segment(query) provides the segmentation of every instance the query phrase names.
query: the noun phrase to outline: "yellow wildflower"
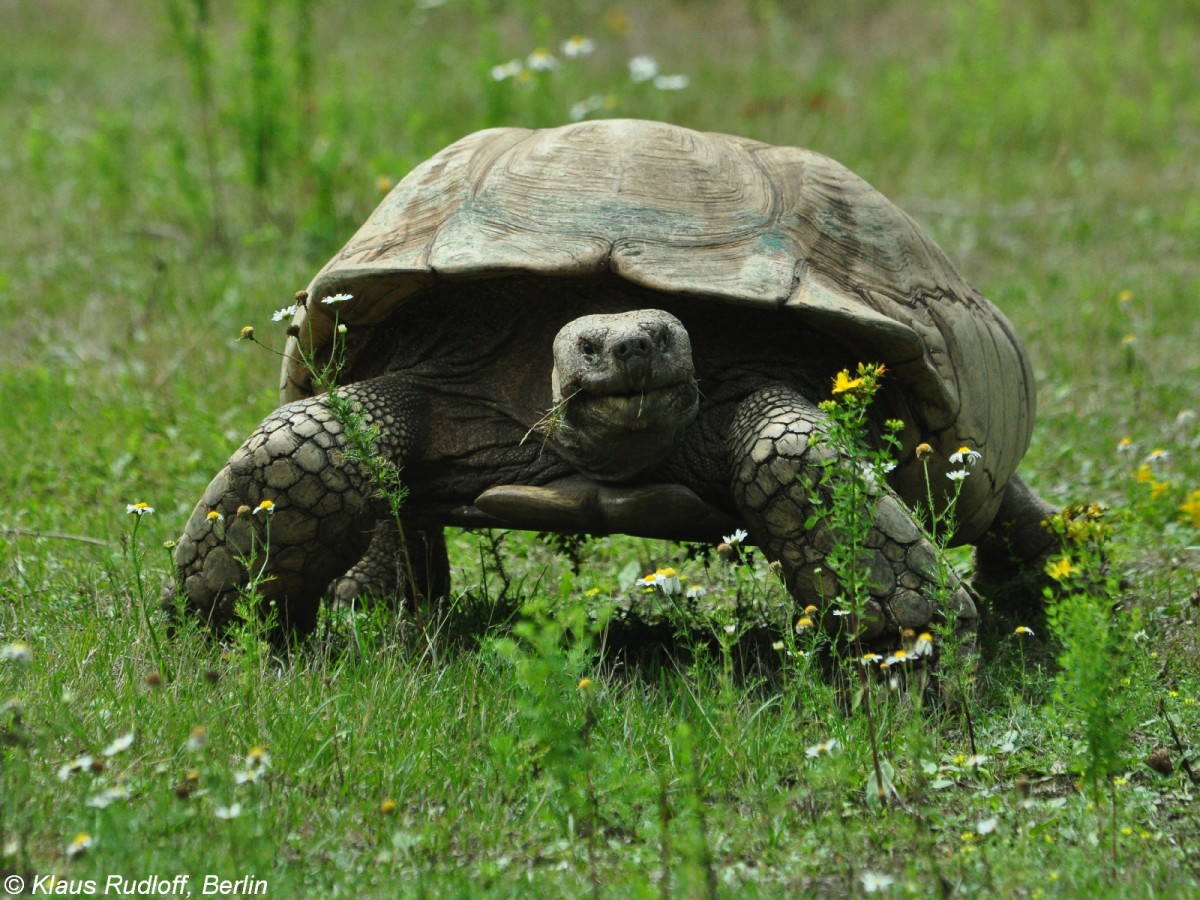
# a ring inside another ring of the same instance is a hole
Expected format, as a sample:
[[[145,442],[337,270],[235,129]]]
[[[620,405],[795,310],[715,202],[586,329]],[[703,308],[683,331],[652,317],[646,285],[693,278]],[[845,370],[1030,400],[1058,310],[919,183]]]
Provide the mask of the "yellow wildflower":
[[[848,370],[843,369],[835,376],[832,392],[835,395],[855,390],[863,385],[863,377],[853,378],[850,377]]]
[[[1200,488],[1190,492],[1185,503],[1181,504],[1178,508],[1185,516],[1185,521],[1190,517],[1191,523],[1194,527],[1200,528]]]
[[[1046,568],[1046,573],[1053,579],[1060,582],[1071,575],[1079,571],[1079,567],[1071,562],[1069,558],[1065,556],[1047,563]]]

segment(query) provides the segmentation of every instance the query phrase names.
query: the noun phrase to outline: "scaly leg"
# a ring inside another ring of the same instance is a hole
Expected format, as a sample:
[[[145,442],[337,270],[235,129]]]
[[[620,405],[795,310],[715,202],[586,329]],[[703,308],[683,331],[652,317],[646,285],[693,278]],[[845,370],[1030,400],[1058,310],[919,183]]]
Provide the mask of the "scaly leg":
[[[344,572],[364,554],[382,509],[360,467],[344,458],[345,428],[329,409],[326,396],[289,403],[273,412],[240,448],[210,484],[177,543],[174,557],[178,582],[186,596],[186,607],[216,628],[230,623],[234,615],[234,602],[253,572],[264,600],[275,607],[282,629],[303,635],[315,627],[320,600],[331,580]],[[341,389],[371,421],[384,426],[376,451],[400,466],[412,427],[399,385],[387,376]],[[174,606],[173,588],[168,586],[163,605]]]
[[[811,485],[820,484],[823,460],[829,459],[831,451],[820,443],[820,429],[827,416],[794,390],[778,387],[759,391],[741,403],[730,431],[733,499],[744,515],[751,538],[769,558],[781,562],[789,589],[799,605],[817,604],[831,630],[836,630],[837,620],[830,615],[841,588],[825,557],[836,541],[827,523],[820,519],[811,530],[805,525],[815,512]],[[863,622],[858,623],[863,639],[898,642],[902,628],[924,629],[937,619],[948,619],[963,627],[972,627],[977,616],[974,604],[953,571],[939,572],[935,550],[897,496],[882,484],[874,499],[874,522],[865,541],[864,561],[870,597]]]

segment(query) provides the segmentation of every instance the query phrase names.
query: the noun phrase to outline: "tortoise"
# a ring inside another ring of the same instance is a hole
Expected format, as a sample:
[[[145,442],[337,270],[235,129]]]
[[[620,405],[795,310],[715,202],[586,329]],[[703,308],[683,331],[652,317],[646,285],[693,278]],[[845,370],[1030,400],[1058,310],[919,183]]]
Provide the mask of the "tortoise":
[[[736,526],[780,568],[795,602],[830,607],[839,585],[825,560],[832,535],[814,507],[813,486],[832,451],[821,442],[833,377],[864,360],[887,366],[871,410],[874,424],[902,419],[898,463],[875,498],[868,558],[871,600],[858,628],[870,640],[943,620],[970,627],[978,615],[970,592],[955,577],[938,591],[934,551],[911,510],[931,495],[942,506],[953,491],[951,456],[962,447],[979,454],[955,506],[954,542],[977,544],[977,572],[1007,574],[1034,567],[1050,548],[1041,522],[1051,509],[1015,474],[1034,422],[1034,383],[1027,354],[1006,317],[969,284],[913,220],[850,170],[815,152],[649,121],[601,120],[542,130],[498,128],[467,135],[418,166],[394,188],[340,252],[299,293],[282,371],[281,402],[210,483],[176,545],[174,560],[186,607],[216,625],[229,623],[250,562],[286,633],[312,630],[323,598],[448,592],[444,526],[489,527],[718,542]],[[335,357],[340,364],[337,392],[377,429],[375,452],[399,470],[408,493],[397,523],[378,498],[362,465],[345,456],[346,428],[313,377]],[[269,552],[247,555],[269,536]]]

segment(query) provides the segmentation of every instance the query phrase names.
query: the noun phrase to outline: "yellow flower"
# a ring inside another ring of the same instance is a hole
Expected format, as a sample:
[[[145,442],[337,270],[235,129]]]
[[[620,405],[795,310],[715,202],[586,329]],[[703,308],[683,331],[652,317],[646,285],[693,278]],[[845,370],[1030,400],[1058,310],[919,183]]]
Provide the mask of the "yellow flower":
[[[1136,471],[1133,476],[1138,483],[1146,483],[1154,480],[1153,473],[1149,465],[1144,462]]]
[[[619,37],[625,37],[631,32],[632,24],[627,14],[618,9],[614,8],[608,11],[603,17],[604,24],[613,34]]]
[[[388,176],[382,175],[377,178],[376,186],[379,193],[386,193],[390,191],[393,186],[393,180]]]
[[[1014,635],[1023,637],[1028,636],[1033,636],[1034,634],[1033,630],[1025,626],[1018,626],[1013,633]]]
[[[1137,336],[1132,333],[1126,333],[1122,338],[1122,343],[1127,346],[1133,346],[1137,341]]]
[[[1150,482],[1151,499],[1159,499],[1170,487],[1170,482],[1154,480]]]
[[[387,816],[395,813],[397,809],[397,804],[393,799],[387,798],[382,801],[380,805],[380,812]]]
[[[269,515],[274,511],[275,503],[269,499],[263,499],[258,506],[253,512],[256,516],[259,512]]]
[[[1046,573],[1053,579],[1060,582],[1071,575],[1079,571],[1079,567],[1072,563],[1070,559],[1066,557],[1062,557],[1046,564]]]
[[[1117,300],[1119,304],[1127,304],[1132,300],[1134,295],[1132,291],[1128,289],[1122,289],[1117,295]]]
[[[813,620],[807,616],[803,616],[796,621],[795,630],[798,631],[803,631],[813,627]]]
[[[1186,518],[1190,518],[1191,524],[1195,527],[1200,528],[1200,488],[1190,492],[1186,501],[1177,508],[1184,514]]]
[[[578,689],[581,691],[587,691],[593,683],[591,679],[587,677],[582,677],[578,683]]]
[[[848,370],[842,369],[836,376],[834,380],[832,392],[835,395],[854,390],[862,386],[863,382],[863,377],[860,377],[851,379]]]

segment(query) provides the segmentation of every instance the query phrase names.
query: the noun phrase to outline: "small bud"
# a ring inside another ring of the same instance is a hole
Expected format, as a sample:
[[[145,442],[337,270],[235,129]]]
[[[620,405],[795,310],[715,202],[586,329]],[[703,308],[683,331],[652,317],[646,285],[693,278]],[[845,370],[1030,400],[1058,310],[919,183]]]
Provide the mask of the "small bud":
[[[250,325],[242,327],[239,340],[246,341],[250,341],[254,340],[254,326]]]
[[[304,306],[308,299],[308,292],[305,290],[297,290],[294,295],[294,303],[298,306]]]
[[[589,689],[592,684],[592,679],[585,677],[580,679],[578,683],[578,689],[581,691],[585,691]]]
[[[162,678],[160,673],[156,670],[152,670],[145,676],[144,680],[145,684],[150,687],[159,687],[162,683]]]
[[[1167,776],[1171,775],[1175,772],[1173,761],[1170,753],[1168,749],[1164,747],[1160,747],[1151,752],[1146,761],[1147,765],[1155,771],[1162,775]]]
[[[247,505],[243,504],[238,507],[235,515],[239,518],[243,518],[252,514],[252,509]]]
[[[397,804],[393,799],[387,798],[380,803],[380,812],[385,815],[391,815],[395,813],[397,809]]]
[[[286,331],[287,336],[292,337],[298,337],[300,333],[300,326],[293,324],[289,325]]]
[[[916,456],[919,460],[923,460],[927,458],[932,454],[933,450],[930,444],[922,442],[923,443],[918,444],[915,450]]]
[[[1018,775],[1015,784],[1016,789],[1019,796],[1022,800],[1028,800],[1032,793],[1032,781],[1028,776],[1023,773]]]

